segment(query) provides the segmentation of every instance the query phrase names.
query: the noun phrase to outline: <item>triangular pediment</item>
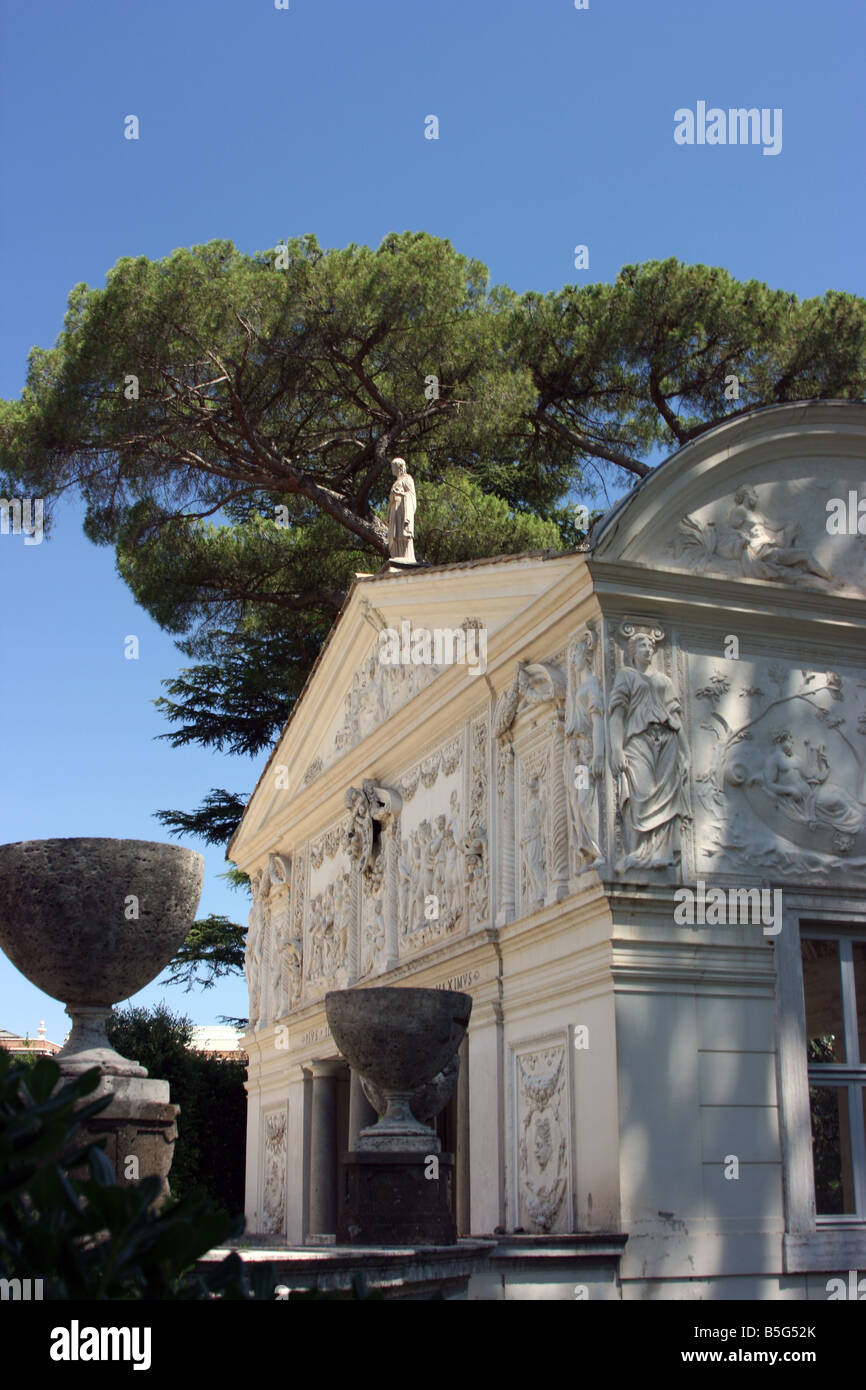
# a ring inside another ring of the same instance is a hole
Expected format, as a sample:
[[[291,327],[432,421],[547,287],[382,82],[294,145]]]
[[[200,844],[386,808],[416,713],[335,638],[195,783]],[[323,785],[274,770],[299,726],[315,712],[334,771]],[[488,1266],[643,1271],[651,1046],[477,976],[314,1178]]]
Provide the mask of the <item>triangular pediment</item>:
[[[534,606],[576,563],[575,556],[537,553],[358,578],[305,688],[265,768],[230,847],[233,857],[245,842],[340,763],[358,760],[353,756],[437,682],[447,680],[450,697],[472,687],[482,693],[489,654],[501,633]]]

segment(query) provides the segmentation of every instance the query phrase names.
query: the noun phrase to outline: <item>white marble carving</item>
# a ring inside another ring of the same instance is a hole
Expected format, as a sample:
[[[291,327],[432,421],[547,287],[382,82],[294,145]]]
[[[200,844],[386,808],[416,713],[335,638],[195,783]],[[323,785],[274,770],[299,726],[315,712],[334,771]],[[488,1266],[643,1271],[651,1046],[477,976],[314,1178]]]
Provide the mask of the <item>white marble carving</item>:
[[[471,730],[470,801],[468,832],[459,844],[465,859],[465,891],[471,929],[484,923],[489,919],[489,866],[487,829],[488,819],[488,728],[486,717],[474,721]]]
[[[588,627],[569,647],[567,662],[567,690],[565,720],[566,751],[565,776],[569,802],[569,840],[574,875],[603,861],[600,828],[600,789],[605,767],[605,734],[603,693],[600,680],[593,670],[595,635]]]
[[[307,863],[303,851],[294,854],[292,865],[292,923],[291,938],[293,942],[300,943],[301,957],[301,976],[299,990],[302,995],[304,977],[303,960],[305,937],[305,912],[307,893]]]
[[[374,846],[374,827],[370,799],[365,789],[350,787],[346,793],[345,800],[350,813],[349,822],[345,831],[345,847],[349,858],[358,871],[363,872],[371,868]]]
[[[512,726],[520,700],[521,689],[520,684],[521,663],[517,663],[517,668],[511,683],[498,697],[494,711],[493,720],[493,733],[495,738],[500,740],[506,737]]]
[[[276,961],[274,991],[275,1003],[271,1021],[284,1017],[300,1000],[303,978],[303,936],[295,921],[291,888],[292,862],[287,856],[273,856],[277,878],[277,887],[272,908]]]
[[[323,770],[324,765],[321,756],[316,756],[306,769],[303,779],[303,785],[307,786],[320,775]]]
[[[262,1198],[262,1215],[261,1228],[263,1234],[280,1234],[285,1232],[287,1137],[287,1118],[284,1110],[264,1115],[264,1168]]]
[[[244,966],[249,1000],[249,1027],[254,1030],[259,1026],[261,1010],[262,960],[264,942],[265,918],[263,899],[263,887],[266,894],[269,881],[267,870],[254,872],[250,878],[252,897],[252,903],[248,919],[248,928],[246,937]]]
[[[333,987],[347,975],[349,935],[352,918],[353,894],[350,871],[345,868],[324,890],[311,897],[308,928],[308,949],[305,962],[305,979],[312,988],[327,983]]]
[[[497,738],[497,792],[500,853],[499,870],[499,888],[496,913],[496,925],[502,925],[514,918],[516,894],[515,871],[515,761],[513,743],[508,732]]]
[[[664,636],[660,629],[637,631],[631,623],[622,623],[621,633],[627,640],[627,661],[616,674],[609,703],[611,771],[615,777],[625,853],[617,866],[620,871],[632,868],[666,869],[678,866],[681,859],[681,823],[689,816],[688,783],[689,754],[683,726],[681,706],[670,677],[651,668],[655,646]]]
[[[525,768],[522,802],[521,833],[520,841],[522,882],[521,891],[522,902],[527,909],[543,903],[547,889],[548,842],[547,823],[548,809],[544,786],[542,765],[537,758]]]
[[[310,845],[311,863],[314,870],[320,868],[325,858],[333,858],[344,841],[349,826],[347,822],[342,822],[338,825],[333,827],[324,835]]]
[[[405,460],[401,458],[393,458],[391,467],[395,480],[390,490],[388,512],[388,533],[389,555],[406,563],[415,563],[414,542],[414,521],[417,503],[414,482],[408,472]]]
[[[569,865],[569,837],[565,726],[567,689],[565,673],[556,661],[518,663],[511,685],[499,695],[493,715],[493,732],[498,741],[497,784],[499,793],[502,854],[497,923],[502,924],[512,918],[518,889],[522,910],[529,910],[542,901],[562,898],[568,893]],[[514,790],[510,748],[517,748],[521,767],[520,824],[518,842],[519,885],[515,884],[512,864],[514,824]],[[545,745],[539,753],[539,741]]]
[[[349,821],[343,828],[342,836],[346,852],[355,869],[360,873],[373,876],[380,885],[384,867],[382,855],[382,829],[400,814],[402,798],[394,789],[377,786],[373,779],[365,779],[362,788],[349,787],[344,798],[350,813]]]
[[[487,921],[489,914],[489,887],[487,835],[483,830],[479,829],[470,832],[461,845],[465,856],[468,902],[472,925],[477,926]]]
[[[363,917],[363,939],[360,968],[362,977],[378,973],[384,968],[386,953],[386,935],[383,900],[381,894],[376,894],[368,889],[365,893]]]
[[[402,842],[398,863],[400,933],[406,948],[415,949],[451,932],[462,918],[464,866],[459,806],[456,792],[452,792],[448,813],[442,813],[423,820]]]
[[[717,669],[696,683],[693,699],[702,706],[702,767],[695,780],[699,808],[702,854],[720,867],[824,878],[831,873],[862,874],[866,866],[866,724],[856,682],[835,672],[797,668],[777,662],[736,663],[733,678]]]
[[[343,721],[335,736],[335,751],[339,753],[354,747],[365,737],[383,723],[430,683],[443,668],[432,664],[412,663],[404,664],[384,664],[379,659],[378,641],[361,668],[353,674],[352,684],[345,698]]]
[[[569,1186],[568,1107],[566,1089],[565,1046],[561,1044],[518,1054],[516,1058],[517,1086],[518,1166],[519,1224],[527,1231],[549,1233],[569,1229],[569,1204],[566,1199]]]
[[[420,786],[428,790],[434,786],[441,772],[446,775],[451,775],[460,767],[463,757],[463,738],[462,733],[443,748],[428,755],[419,763],[402,776],[399,785],[399,791],[403,800],[411,801]]]
[[[833,584],[833,578],[801,542],[801,528],[799,522],[789,520],[771,521],[762,510],[755,487],[743,484],[734,494],[733,501],[715,522],[688,515],[681,520],[673,545],[674,554],[699,573],[708,571],[733,573],[745,578],[760,579],[799,585],[818,583]]]
[[[519,698],[516,712],[518,716],[524,711],[549,702],[562,702],[566,694],[566,684],[565,677],[560,667],[555,662],[518,663],[518,676]]]

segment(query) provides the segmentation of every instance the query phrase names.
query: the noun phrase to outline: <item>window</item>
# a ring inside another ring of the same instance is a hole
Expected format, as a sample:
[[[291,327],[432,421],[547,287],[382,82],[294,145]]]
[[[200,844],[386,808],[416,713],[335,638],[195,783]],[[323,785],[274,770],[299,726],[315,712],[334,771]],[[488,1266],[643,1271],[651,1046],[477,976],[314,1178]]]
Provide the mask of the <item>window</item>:
[[[802,971],[816,1213],[818,1225],[866,1221],[866,936],[836,935],[806,931],[801,934]]]

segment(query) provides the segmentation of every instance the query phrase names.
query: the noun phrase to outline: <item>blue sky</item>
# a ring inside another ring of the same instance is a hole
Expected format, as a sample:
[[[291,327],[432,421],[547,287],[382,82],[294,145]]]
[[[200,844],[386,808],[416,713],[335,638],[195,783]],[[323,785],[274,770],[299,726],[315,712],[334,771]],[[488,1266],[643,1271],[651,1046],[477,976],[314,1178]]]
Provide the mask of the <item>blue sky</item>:
[[[488,265],[492,279],[522,290],[613,278],[623,264],[669,256],[712,265],[810,297],[831,288],[866,294],[864,22],[861,0],[735,0],[712,6],[691,0],[593,0],[580,12],[570,0],[295,0],[278,12],[272,0],[152,0],[138,6],[99,0],[34,5],[32,0],[3,0],[0,16],[0,165],[5,196],[0,219],[4,331],[0,355],[0,396],[17,396],[23,384],[28,349],[54,341],[73,284],[99,285],[120,256],[162,257],[177,247],[228,237],[248,253],[310,231],[325,245],[377,244],[388,231],[426,230]],[[115,572],[113,554],[85,541],[74,500],[60,510],[52,539],[37,547],[0,535],[0,577],[5,625],[0,693],[5,740],[0,842],[54,835],[165,836],[151,814],[160,807],[192,808],[211,786],[251,789],[266,754],[250,762],[153,741],[167,727],[151,704],[185,659],[134,603]],[[782,108],[782,152],[768,157],[759,146],[676,145],[674,111],[706,106]],[[68,1025],[61,1005],[36,991],[0,956],[0,1027],[34,1033],[41,1018],[58,1041]],[[154,985],[137,998],[150,1003],[162,995],[201,1023],[246,1011],[246,988],[240,980],[192,995]],[[209,849],[201,910],[246,918],[247,901],[221,883],[222,852]],[[124,637],[139,636],[140,660],[124,659]],[[575,245],[589,246],[589,270],[574,270]],[[140,139],[123,139],[124,118],[138,115]],[[424,139],[428,115],[439,117],[439,140]]]

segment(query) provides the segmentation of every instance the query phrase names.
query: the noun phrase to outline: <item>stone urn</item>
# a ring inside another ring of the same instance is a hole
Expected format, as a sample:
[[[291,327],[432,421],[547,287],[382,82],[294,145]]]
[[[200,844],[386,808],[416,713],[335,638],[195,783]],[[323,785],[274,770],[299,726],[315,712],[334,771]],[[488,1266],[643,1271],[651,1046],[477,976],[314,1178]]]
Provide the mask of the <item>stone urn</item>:
[[[110,1094],[108,1106],[89,1120],[84,1130],[89,1138],[101,1140],[120,1184],[158,1175],[165,1196],[177,1132],[178,1107],[170,1102],[169,1082],[148,1078],[146,1068],[120,1055],[109,1043],[105,1027],[113,1005],[135,993],[153,980],[175,955],[193,923],[203,882],[204,860],[199,853],[171,844],[106,838],[71,838],[21,842],[0,846],[0,945],[14,965],[40,989],[64,1003],[73,1025],[67,1043],[54,1059],[68,1076],[98,1067],[102,1075],[97,1089],[87,1100]]]
[[[416,1117],[432,1118],[444,1106],[453,1090],[457,1075],[457,1053],[468,1025],[472,1006],[471,997],[464,993],[431,989],[383,987],[334,991],[324,997],[329,1027],[339,1050],[360,1077],[370,1100],[381,1114],[378,1123],[361,1131],[356,1146],[358,1151],[374,1151],[439,1153],[441,1146],[433,1129]]]
[[[104,1075],[147,1076],[146,1069],[118,1054],[109,1044],[104,1028],[113,1004],[129,997],[151,982],[170,961],[188,933],[194,919],[202,887],[205,860],[197,852],[167,843],[105,838],[70,838],[20,842],[0,846],[0,946],[15,966],[41,990],[64,1003],[73,1024],[69,1040],[55,1059],[66,1073],[77,1073],[98,1065]]]
[[[432,1121],[446,1106],[456,1088],[460,1061],[459,1056],[455,1054],[445,1068],[429,1082],[413,1091],[410,1108],[415,1118],[425,1125],[432,1126]],[[361,1078],[362,1089],[368,1101],[381,1117],[387,1112],[389,1104],[387,1096],[369,1079]]]

